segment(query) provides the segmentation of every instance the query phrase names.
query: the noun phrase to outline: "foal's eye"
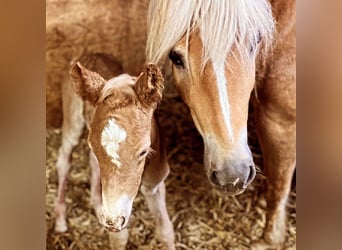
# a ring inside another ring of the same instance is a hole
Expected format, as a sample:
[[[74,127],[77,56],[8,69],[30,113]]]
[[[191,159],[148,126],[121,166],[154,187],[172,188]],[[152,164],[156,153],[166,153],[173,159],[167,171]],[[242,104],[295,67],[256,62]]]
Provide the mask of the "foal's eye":
[[[146,155],[147,154],[147,150],[143,150],[140,154],[139,156],[142,157]]]
[[[180,67],[184,67],[183,59],[182,55],[181,55],[178,53],[172,50],[169,54],[169,58],[173,63],[175,66]]]

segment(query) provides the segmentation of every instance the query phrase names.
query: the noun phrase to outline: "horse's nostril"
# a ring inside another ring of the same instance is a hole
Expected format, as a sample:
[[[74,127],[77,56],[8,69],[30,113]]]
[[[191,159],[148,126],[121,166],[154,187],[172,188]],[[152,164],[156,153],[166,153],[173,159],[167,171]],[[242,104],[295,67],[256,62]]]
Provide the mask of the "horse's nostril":
[[[219,182],[217,176],[217,171],[212,171],[212,172],[209,178],[211,182],[215,184],[215,185],[219,185]]]
[[[245,184],[245,187],[247,187],[253,180],[256,174],[256,171],[254,166],[252,165],[253,166],[249,166],[250,172],[249,170],[249,174],[247,180]]]

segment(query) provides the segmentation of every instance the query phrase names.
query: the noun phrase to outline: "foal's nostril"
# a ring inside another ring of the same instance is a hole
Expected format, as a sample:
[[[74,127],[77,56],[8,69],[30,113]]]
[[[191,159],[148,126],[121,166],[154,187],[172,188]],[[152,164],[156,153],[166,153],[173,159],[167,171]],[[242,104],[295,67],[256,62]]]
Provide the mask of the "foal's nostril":
[[[256,171],[254,166],[252,165],[253,166],[249,166],[249,170],[250,169],[248,177],[244,186],[247,187],[253,180],[256,174]]]
[[[114,224],[111,220],[107,219],[106,222],[107,225],[110,226],[114,226]]]
[[[125,217],[122,216],[120,217],[121,221],[121,227],[123,227],[125,223]]]
[[[212,171],[212,172],[209,178],[211,182],[215,184],[215,185],[219,185],[219,182],[217,176],[217,171]]]

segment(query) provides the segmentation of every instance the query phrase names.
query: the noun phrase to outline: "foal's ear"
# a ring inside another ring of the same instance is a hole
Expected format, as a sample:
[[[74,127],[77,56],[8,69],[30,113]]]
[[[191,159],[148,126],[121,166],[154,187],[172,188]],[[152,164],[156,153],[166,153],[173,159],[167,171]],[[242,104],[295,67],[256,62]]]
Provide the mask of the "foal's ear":
[[[70,72],[71,77],[74,83],[74,85],[76,92],[83,100],[88,101],[92,104],[94,105],[97,101],[99,97],[101,91],[106,81],[97,73],[89,70],[84,67],[79,63],[81,62],[77,62],[74,66],[71,67]]]
[[[155,107],[161,101],[162,97],[162,93],[164,86],[164,79],[160,70],[156,65],[152,64],[148,64],[145,69],[140,75],[137,80],[134,86],[134,90],[136,91],[139,101],[145,106],[150,107]]]

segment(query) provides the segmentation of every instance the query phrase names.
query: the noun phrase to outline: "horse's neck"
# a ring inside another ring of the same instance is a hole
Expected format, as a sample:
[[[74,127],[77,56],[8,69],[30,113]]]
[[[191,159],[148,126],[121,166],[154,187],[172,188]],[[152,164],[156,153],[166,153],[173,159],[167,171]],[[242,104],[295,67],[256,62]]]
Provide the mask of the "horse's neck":
[[[291,26],[295,25],[296,19],[296,0],[270,0],[270,2],[272,6],[272,10],[273,16],[275,19],[278,27]]]

